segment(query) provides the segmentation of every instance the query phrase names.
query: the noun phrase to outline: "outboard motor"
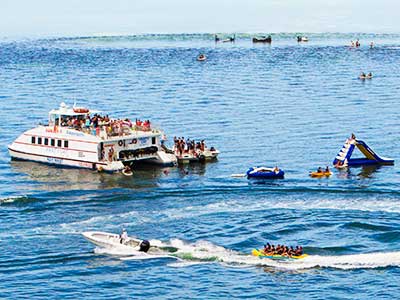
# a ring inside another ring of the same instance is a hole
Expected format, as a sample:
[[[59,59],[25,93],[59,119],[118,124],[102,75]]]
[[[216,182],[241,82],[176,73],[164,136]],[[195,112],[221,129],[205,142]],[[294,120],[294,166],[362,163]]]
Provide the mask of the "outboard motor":
[[[150,242],[148,240],[144,240],[140,243],[140,247],[139,251],[145,252],[149,252],[148,251],[150,248]]]

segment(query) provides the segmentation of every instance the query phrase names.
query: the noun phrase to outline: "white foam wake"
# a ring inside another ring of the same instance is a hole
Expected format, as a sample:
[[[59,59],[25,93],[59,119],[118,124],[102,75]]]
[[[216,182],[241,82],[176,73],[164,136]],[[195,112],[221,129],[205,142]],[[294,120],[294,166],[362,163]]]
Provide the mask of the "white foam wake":
[[[192,244],[186,243],[178,239],[174,239],[167,243],[156,240],[151,241],[152,245],[160,247],[173,247],[179,250],[171,254],[181,259],[178,265],[185,266],[196,263],[215,262],[222,263],[233,266],[258,266],[271,267],[286,270],[298,270],[316,268],[334,268],[346,270],[351,269],[378,268],[391,267],[400,267],[400,251],[394,252],[388,252],[384,253],[380,252],[373,253],[330,256],[311,255],[303,259],[294,260],[274,260],[266,258],[260,258],[224,248],[225,247],[218,246],[206,241],[200,241]]]

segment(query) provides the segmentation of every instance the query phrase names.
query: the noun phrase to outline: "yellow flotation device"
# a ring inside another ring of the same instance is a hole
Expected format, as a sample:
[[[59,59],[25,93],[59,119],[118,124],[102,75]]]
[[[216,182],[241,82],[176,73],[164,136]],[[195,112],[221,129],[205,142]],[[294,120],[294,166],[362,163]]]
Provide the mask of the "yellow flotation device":
[[[280,255],[274,254],[276,255],[270,255],[263,252],[265,251],[258,249],[253,249],[252,251],[252,255],[255,256],[262,258],[279,259],[302,259],[308,256],[308,254],[303,254],[299,256],[286,256]]]
[[[332,175],[332,172],[330,171],[326,172],[326,171],[321,172],[315,171],[317,172],[310,172],[310,176],[313,177],[328,177]]]

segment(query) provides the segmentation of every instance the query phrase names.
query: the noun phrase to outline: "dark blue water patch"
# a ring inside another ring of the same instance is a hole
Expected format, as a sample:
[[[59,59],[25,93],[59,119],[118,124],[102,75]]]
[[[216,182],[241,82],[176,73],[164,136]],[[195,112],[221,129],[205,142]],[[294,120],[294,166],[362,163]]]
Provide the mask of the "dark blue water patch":
[[[28,264],[30,269],[37,269],[36,265],[40,265],[41,267],[45,266],[46,267],[50,265],[65,264],[72,263],[78,261],[82,262],[89,259],[92,255],[88,253],[87,254],[79,253],[73,254],[69,253],[67,254],[59,254],[45,255],[23,258],[14,260],[4,261],[1,262],[0,265],[1,270],[0,273],[10,274],[11,273],[18,272],[26,270]]]
[[[359,230],[357,229],[372,231],[389,231],[393,230],[393,227],[374,224],[369,223],[357,222],[351,222],[344,224],[342,227],[345,229],[354,229]]]
[[[376,234],[372,236],[372,238],[380,242],[385,243],[395,243],[399,241],[400,241],[400,231],[396,231],[394,230],[389,232]]]

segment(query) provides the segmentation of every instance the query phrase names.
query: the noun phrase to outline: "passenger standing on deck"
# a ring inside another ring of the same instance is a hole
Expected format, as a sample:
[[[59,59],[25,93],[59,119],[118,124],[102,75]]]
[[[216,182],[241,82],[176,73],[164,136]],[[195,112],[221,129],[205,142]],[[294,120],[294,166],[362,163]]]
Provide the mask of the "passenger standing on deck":
[[[113,161],[114,155],[114,148],[112,147],[111,146],[108,152],[108,159],[110,162]]]
[[[123,229],[121,234],[120,235],[120,243],[122,244],[126,241],[128,240],[128,235],[126,229]]]

